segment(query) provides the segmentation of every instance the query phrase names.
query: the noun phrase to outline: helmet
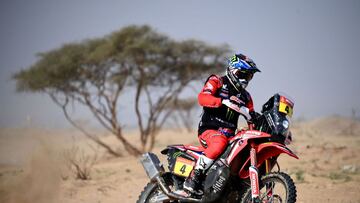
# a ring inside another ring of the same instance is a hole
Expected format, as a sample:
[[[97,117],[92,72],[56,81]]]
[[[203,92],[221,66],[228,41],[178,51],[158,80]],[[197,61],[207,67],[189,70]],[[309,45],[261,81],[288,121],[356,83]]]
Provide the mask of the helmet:
[[[226,75],[230,82],[237,91],[241,91],[241,90],[246,88],[249,82],[252,78],[255,72],[261,72],[257,67],[253,60],[242,54],[236,54],[230,58],[228,65],[229,65],[226,71]]]

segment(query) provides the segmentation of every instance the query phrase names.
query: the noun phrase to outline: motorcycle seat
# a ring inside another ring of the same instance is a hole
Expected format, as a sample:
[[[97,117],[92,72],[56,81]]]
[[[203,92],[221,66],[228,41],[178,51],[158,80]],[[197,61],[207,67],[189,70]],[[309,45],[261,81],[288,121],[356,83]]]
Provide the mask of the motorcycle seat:
[[[197,152],[202,152],[206,149],[204,147],[200,146],[186,145],[184,145],[184,147],[185,149]]]

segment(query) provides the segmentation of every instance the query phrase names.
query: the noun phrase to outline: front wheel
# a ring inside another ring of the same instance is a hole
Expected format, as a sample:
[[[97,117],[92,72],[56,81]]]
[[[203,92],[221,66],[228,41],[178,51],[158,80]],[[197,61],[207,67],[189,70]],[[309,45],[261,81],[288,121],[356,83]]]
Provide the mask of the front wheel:
[[[266,175],[261,177],[260,183],[260,193],[259,197],[261,202],[274,203],[292,203],[296,202],[296,188],[294,183],[290,176],[282,172],[276,172],[274,173],[270,173]],[[251,203],[251,188],[249,188],[244,194],[241,200],[241,203]]]

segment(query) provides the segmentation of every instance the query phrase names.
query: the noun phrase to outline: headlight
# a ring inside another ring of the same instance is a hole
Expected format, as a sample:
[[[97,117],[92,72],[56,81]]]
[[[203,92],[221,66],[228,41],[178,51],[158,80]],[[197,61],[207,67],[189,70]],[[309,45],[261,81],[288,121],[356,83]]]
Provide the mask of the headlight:
[[[286,120],[285,119],[282,123],[282,124],[284,128],[284,129],[288,129],[289,127],[289,122]]]
[[[282,123],[283,130],[282,131],[282,135],[286,138],[288,135],[289,131],[290,123],[288,119],[289,118],[287,118],[283,120]]]

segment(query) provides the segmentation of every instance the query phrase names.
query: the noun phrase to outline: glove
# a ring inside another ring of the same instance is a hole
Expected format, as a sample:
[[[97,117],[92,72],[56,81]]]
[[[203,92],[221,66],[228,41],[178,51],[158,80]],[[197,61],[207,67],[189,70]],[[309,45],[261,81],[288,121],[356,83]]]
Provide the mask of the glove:
[[[240,106],[234,102],[228,99],[224,99],[223,101],[222,99],[222,104],[235,111],[239,113],[240,113]]]
[[[235,96],[231,96],[230,99],[226,99],[222,100],[222,104],[223,104],[236,111],[239,112],[240,105],[241,106],[245,105],[245,103],[241,100]]]
[[[243,106],[240,107],[240,112],[239,113],[243,116],[244,116],[247,121],[249,121],[251,118],[249,111],[249,109],[247,107]]]
[[[243,115],[246,119],[246,120],[250,120],[251,118],[250,114],[249,113],[249,109],[243,105],[245,105],[245,103],[243,101],[234,96],[231,96],[230,99],[226,99],[222,100],[222,104],[223,104],[233,110]]]

